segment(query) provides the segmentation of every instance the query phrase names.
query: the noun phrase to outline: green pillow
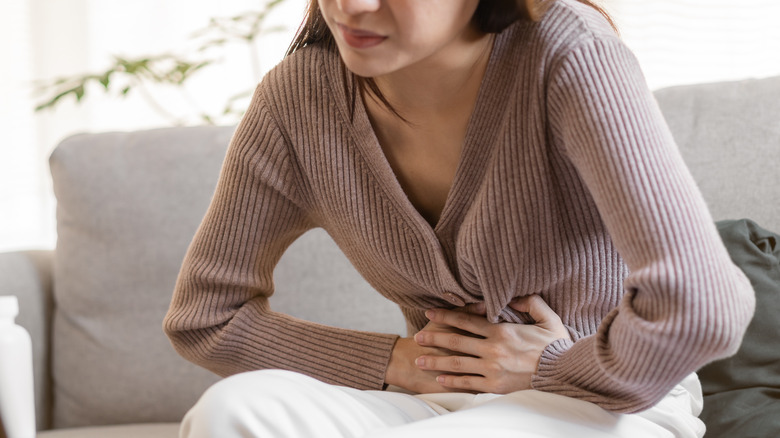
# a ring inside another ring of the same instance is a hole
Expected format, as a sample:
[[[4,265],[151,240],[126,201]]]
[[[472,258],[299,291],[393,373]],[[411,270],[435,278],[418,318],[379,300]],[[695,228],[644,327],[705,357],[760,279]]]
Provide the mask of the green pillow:
[[[739,350],[734,356],[708,364],[698,372],[704,392],[704,409],[700,417],[707,426],[706,438],[729,437],[751,438],[780,437],[780,244],[780,235],[763,229],[750,219],[717,222],[717,226],[723,241],[734,263],[741,268],[750,280],[756,293],[756,311]]]

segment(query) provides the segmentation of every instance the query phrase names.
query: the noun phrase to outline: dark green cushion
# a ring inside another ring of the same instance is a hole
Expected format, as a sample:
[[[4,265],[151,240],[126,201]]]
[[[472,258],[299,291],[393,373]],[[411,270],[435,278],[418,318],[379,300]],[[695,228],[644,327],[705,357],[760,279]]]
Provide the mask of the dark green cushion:
[[[780,244],[780,235],[764,229],[751,220],[742,220],[717,222],[718,229],[734,263],[742,269],[750,280],[756,292],[756,312],[737,355],[712,363],[699,370],[706,402],[701,417],[707,426],[706,438],[729,437],[780,437]]]

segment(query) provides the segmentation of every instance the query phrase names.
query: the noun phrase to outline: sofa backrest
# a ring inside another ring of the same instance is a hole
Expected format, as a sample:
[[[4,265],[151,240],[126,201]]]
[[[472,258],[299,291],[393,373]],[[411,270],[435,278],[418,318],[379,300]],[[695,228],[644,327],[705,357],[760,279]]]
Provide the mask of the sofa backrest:
[[[780,76],[770,78],[718,83],[677,86],[659,90],[654,93],[683,156],[699,186],[715,220],[750,218],[769,230],[780,231],[780,128]]]
[[[57,202],[58,245],[55,252],[54,285],[55,306],[52,338],[53,424],[55,428],[121,423],[177,421],[217,377],[179,357],[162,331],[162,325],[183,256],[210,202],[233,127],[161,128],[139,132],[79,135],[63,140],[49,159]],[[326,324],[358,329],[402,333],[406,328],[399,309],[370,289],[323,230],[311,230],[294,243],[282,258],[275,272],[276,293],[270,301],[276,310]],[[357,303],[382,310],[374,313],[353,311]],[[316,290],[323,293],[302,300],[302,292]]]
[[[52,366],[55,428],[117,423],[177,421],[217,377],[177,356],[161,329],[184,253],[210,201],[233,128],[216,127],[160,129],[140,132],[79,135],[64,140],[51,156],[51,169],[57,202],[58,242],[55,257],[54,291],[56,305],[53,327]],[[716,219],[749,217],[772,230],[780,230],[780,193],[774,173],[780,160],[780,78],[757,81],[677,87],[654,93]],[[322,323],[351,328],[403,334],[405,327],[398,308],[371,291],[323,230],[313,230],[295,242],[285,254],[275,273],[276,294],[270,299],[275,310]],[[380,310],[376,312],[354,312],[356,303]],[[323,292],[314,297],[301,295],[313,288]]]
[[[190,365],[173,351],[161,330],[162,319],[170,302],[170,297],[183,254],[208,204],[231,132],[229,128],[157,129],[143,132],[78,135],[64,140],[51,155],[50,164],[57,203],[57,244],[54,263],[54,295],[55,305],[52,340],[53,424],[55,428],[134,422],[172,421],[178,419],[207,383],[215,380],[209,373]]]

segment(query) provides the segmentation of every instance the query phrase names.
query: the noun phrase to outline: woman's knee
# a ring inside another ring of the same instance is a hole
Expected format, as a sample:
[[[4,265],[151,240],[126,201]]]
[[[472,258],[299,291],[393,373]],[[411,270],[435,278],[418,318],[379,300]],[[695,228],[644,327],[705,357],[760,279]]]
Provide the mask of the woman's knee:
[[[218,431],[230,437],[229,431],[250,430],[267,427],[269,420],[279,421],[279,418],[265,419],[267,415],[275,416],[282,412],[290,412],[296,402],[306,390],[311,378],[292,372],[277,370],[264,370],[238,374],[221,380],[207,389],[186,415],[182,424],[181,437],[194,438],[204,436],[217,436],[212,434]]]

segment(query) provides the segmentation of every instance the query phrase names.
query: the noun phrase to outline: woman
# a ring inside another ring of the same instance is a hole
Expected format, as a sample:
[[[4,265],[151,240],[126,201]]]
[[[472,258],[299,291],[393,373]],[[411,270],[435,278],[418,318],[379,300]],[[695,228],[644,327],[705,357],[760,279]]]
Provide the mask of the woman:
[[[181,355],[221,375],[233,375],[208,391],[183,421],[182,436],[355,436],[471,436],[480,432],[534,437],[585,436],[702,436],[704,426],[696,419],[701,400],[694,371],[709,361],[735,352],[754,308],[751,284],[731,262],[631,52],[620,41],[605,14],[587,1],[371,0],[313,0],[304,26],[285,60],[264,78],[230,146],[215,197],[184,262],[164,328]],[[414,336],[405,338],[321,326],[274,312],[268,305],[274,266],[290,243],[313,226],[325,228],[366,279],[382,294],[400,305]]]

